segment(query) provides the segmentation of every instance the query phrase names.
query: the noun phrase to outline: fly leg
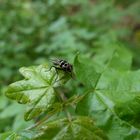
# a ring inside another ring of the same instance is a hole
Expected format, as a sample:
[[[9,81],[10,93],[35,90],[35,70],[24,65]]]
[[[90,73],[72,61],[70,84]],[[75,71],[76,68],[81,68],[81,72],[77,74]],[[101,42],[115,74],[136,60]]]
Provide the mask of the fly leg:
[[[74,79],[74,77],[72,73],[73,72],[67,72],[68,75],[73,79]],[[57,82],[65,78],[67,76],[65,75],[61,77],[61,78],[56,81]]]

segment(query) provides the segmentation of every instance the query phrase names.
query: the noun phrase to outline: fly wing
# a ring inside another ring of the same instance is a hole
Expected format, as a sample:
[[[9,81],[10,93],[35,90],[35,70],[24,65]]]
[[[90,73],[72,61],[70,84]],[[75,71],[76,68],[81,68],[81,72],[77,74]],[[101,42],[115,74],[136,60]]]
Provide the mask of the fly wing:
[[[56,58],[50,58],[50,60],[55,66],[59,66],[60,64],[60,59]]]

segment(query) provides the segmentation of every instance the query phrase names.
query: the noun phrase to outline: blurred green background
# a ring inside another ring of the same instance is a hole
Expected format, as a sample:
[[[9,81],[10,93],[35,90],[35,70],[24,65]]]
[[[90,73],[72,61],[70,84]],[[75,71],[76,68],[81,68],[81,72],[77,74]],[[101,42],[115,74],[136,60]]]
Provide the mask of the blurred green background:
[[[54,57],[63,58],[71,62],[72,62],[77,52],[88,56],[92,58],[99,50],[106,56],[112,45],[116,44],[128,48],[133,55],[133,69],[136,69],[140,67],[140,0],[68,0],[0,0],[0,112],[0,133],[11,129],[17,131],[33,123],[32,121],[27,123],[23,120],[23,114],[25,107],[18,105],[14,102],[12,102],[4,96],[4,92],[7,85],[17,80],[21,79],[18,69],[23,66],[38,65],[38,64],[47,63],[50,57]],[[73,85],[72,88],[77,85]]]

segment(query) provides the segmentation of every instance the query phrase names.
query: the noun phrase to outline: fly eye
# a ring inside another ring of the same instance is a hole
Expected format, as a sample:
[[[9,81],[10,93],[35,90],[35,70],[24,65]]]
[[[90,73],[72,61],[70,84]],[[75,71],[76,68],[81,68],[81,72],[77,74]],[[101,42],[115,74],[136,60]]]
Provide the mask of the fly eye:
[[[69,65],[66,63],[63,65],[66,67]]]
[[[62,62],[61,61],[61,65],[64,65],[66,63]]]

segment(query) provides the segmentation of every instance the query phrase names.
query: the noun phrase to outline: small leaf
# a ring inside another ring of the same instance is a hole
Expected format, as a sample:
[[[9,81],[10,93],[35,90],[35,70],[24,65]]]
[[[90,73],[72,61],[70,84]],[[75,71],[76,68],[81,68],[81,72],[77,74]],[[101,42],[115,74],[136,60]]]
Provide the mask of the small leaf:
[[[9,86],[6,92],[6,96],[17,101],[22,104],[28,104],[28,108],[25,114],[25,120],[29,120],[50,109],[53,105],[55,101],[56,95],[54,88],[59,86],[61,85],[68,80],[68,78],[70,77],[66,76],[65,72],[61,71],[56,72],[55,68],[53,68],[50,70],[48,70],[48,67],[44,65],[41,65],[36,67],[22,68],[20,70],[21,74],[25,77],[25,79],[14,83]],[[65,78],[61,79],[61,78],[65,76]]]
[[[69,120],[65,118],[66,119],[61,119],[54,121],[48,122],[40,126],[39,125],[38,131],[41,131],[35,136],[35,140],[53,140],[51,139],[58,140],[92,140],[107,140],[107,138],[106,136],[101,129],[97,128],[94,123],[93,120],[87,117],[77,117],[73,119],[72,122],[69,122]]]

